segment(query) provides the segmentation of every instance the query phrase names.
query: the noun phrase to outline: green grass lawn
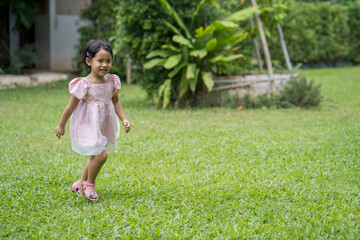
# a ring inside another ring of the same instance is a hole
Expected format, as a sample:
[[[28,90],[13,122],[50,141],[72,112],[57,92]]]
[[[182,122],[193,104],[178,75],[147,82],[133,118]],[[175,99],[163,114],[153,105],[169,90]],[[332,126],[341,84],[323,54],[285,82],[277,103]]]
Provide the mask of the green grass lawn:
[[[73,182],[79,178],[87,159],[71,150],[68,124],[66,134],[60,141],[55,137],[54,129],[69,98],[66,82],[31,88],[20,88],[0,91],[0,239],[61,239],[111,239],[115,238],[126,239],[258,239],[360,239],[360,198],[360,67],[338,69],[309,70],[303,72],[307,77],[322,85],[321,89],[324,99],[321,108],[314,110],[291,109],[279,110],[238,110],[224,108],[171,111],[153,108],[146,99],[145,93],[136,86],[123,86],[120,99],[133,128],[127,136],[122,132],[115,154],[111,153],[97,180],[97,191],[101,199],[100,203],[92,203],[71,193],[70,189]]]

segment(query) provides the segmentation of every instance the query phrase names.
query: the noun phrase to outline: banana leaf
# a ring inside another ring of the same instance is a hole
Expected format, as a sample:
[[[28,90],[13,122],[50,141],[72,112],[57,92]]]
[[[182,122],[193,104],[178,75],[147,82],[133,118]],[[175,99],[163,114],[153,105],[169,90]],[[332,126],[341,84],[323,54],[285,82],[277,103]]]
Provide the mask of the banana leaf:
[[[231,34],[224,35],[218,38],[217,47],[216,49],[219,50],[226,48],[228,46],[232,47],[236,45],[239,42],[244,39],[248,36],[248,34],[241,30],[241,31],[231,33]]]
[[[163,108],[165,109],[169,103],[170,102],[171,94],[171,79],[169,79],[164,82],[165,85],[164,90],[163,104]]]
[[[190,83],[189,79],[186,78],[186,69],[183,69],[182,73],[181,74],[181,78],[179,86],[179,98],[181,98],[186,92],[188,88]]]
[[[151,52],[146,56],[146,59],[152,58],[158,56],[164,58],[169,57],[172,53],[170,51],[162,50],[155,50]]]
[[[223,55],[219,55],[209,60],[210,63],[223,62],[227,62],[240,58],[244,57],[244,55],[242,54],[238,54],[236,55],[229,55],[225,56]]]
[[[176,54],[178,55],[174,55],[168,58],[164,64],[164,66],[166,69],[170,69],[177,65],[181,60],[182,56],[181,54]]]
[[[167,45],[162,45],[162,49],[166,49],[171,51],[175,53],[178,53],[182,51],[180,49],[175,47],[176,46],[165,44]]]
[[[168,59],[156,58],[154,59],[152,59],[144,64],[144,68],[146,69],[150,69],[158,65],[163,65],[166,61]]]
[[[188,64],[187,67],[186,74],[186,78],[189,79],[194,78],[196,70],[196,64],[192,63],[193,64]]]
[[[164,83],[159,87],[157,97],[155,102],[157,106],[158,105],[160,101],[162,96],[163,96],[164,89],[165,87],[165,83]]]
[[[189,49],[187,45],[182,45],[181,49],[182,51],[182,60],[186,63],[188,63],[189,59]]]
[[[224,19],[225,21],[229,21],[236,22],[248,20],[256,11],[259,8],[255,7],[249,7],[251,8],[247,8],[234,13]]]
[[[184,37],[183,37],[179,35],[174,35],[172,38],[173,41],[178,43],[182,45],[185,45],[191,48],[195,48],[194,47],[189,40]]]
[[[178,34],[178,35],[182,36],[181,32],[174,26],[172,24],[165,20],[162,21],[166,24],[164,25],[168,26],[172,31],[173,29],[174,33]]]
[[[190,55],[196,57],[198,57],[200,59],[204,58],[207,54],[207,53],[206,49],[199,49],[201,50],[196,50],[190,51]]]
[[[239,25],[231,21],[214,21],[215,31],[218,32],[226,32],[239,28]]]
[[[214,30],[215,30],[215,26],[211,25],[207,26],[205,29],[202,27],[200,27],[196,29],[196,33],[195,37],[200,40],[206,35],[209,34],[213,34]]]
[[[212,74],[209,72],[204,72],[204,71],[201,73],[203,81],[208,89],[209,93],[211,91],[214,85],[214,80],[213,82]]]
[[[195,91],[197,83],[198,77],[200,70],[197,68],[196,68],[194,77],[189,79],[190,81],[190,89],[191,89],[194,94],[195,92]]]
[[[185,62],[180,62],[168,75],[169,78],[173,78],[180,70],[186,66],[187,66],[187,63]]]
[[[206,43],[206,44],[205,48],[207,52],[211,52],[216,48],[217,44],[217,40],[218,39],[214,38],[210,40]]]

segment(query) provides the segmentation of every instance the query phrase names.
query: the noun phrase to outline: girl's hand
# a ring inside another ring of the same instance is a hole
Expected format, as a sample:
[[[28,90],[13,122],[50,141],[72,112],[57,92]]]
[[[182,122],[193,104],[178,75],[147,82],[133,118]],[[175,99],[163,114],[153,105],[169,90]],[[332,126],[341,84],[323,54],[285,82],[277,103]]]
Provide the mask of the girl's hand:
[[[55,129],[55,133],[58,138],[61,139],[59,138],[65,134],[65,128],[58,125]]]
[[[126,119],[125,118],[122,122],[125,128],[125,133],[128,133],[130,131],[131,125],[130,127],[130,122]]]

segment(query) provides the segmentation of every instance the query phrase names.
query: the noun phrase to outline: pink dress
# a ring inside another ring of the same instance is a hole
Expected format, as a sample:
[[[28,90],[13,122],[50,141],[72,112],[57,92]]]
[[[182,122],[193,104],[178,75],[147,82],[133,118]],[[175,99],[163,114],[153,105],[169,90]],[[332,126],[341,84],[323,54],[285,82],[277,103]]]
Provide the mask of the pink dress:
[[[120,123],[115,111],[114,105],[112,101],[112,97],[118,94],[121,87],[120,78],[116,75],[108,74],[109,82],[100,84],[92,84],[85,78],[77,78],[72,80],[69,84],[69,91],[72,95],[81,100],[70,118],[70,134],[72,146],[72,149],[76,152],[83,155],[96,155],[101,153],[105,150],[112,152],[115,148],[116,140],[118,139],[120,130]]]

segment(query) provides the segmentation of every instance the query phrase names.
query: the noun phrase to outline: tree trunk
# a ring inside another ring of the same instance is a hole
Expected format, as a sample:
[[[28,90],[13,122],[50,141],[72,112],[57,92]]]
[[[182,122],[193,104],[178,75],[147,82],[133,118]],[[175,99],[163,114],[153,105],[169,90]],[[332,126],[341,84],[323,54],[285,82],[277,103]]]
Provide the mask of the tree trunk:
[[[126,64],[126,69],[127,67],[126,72],[127,70],[126,78],[126,82],[129,86],[131,83],[131,75],[132,71],[131,58],[128,58]]]
[[[279,36],[281,43],[282,48],[284,56],[288,70],[292,70],[292,66],[288,53],[286,45],[283,34],[282,28],[280,24],[278,22],[277,27],[277,28],[279,35]]]
[[[262,25],[261,20],[258,14],[258,11],[255,12],[255,16],[257,23],[257,24],[259,31],[260,36],[263,47],[265,57],[268,73],[270,80],[269,92],[272,92],[274,88],[273,87],[274,84],[273,79],[273,72],[270,54],[267,42],[264,31]],[[252,5],[253,7],[257,7],[257,5],[256,0],[251,0]]]

